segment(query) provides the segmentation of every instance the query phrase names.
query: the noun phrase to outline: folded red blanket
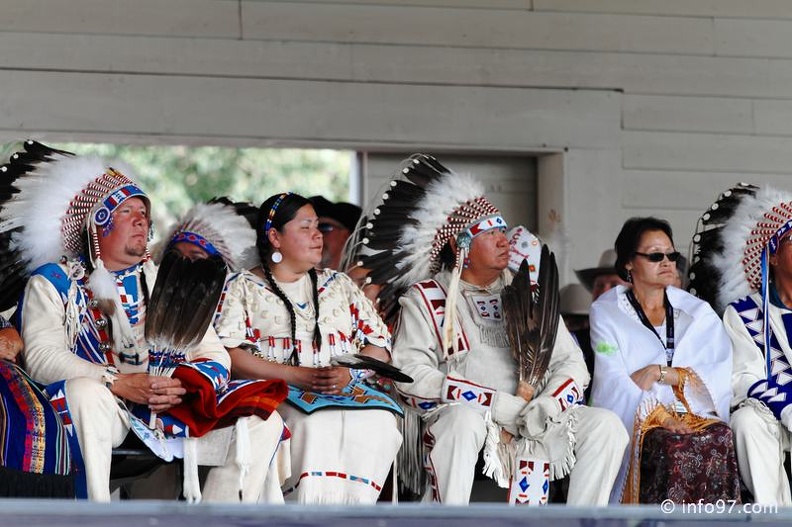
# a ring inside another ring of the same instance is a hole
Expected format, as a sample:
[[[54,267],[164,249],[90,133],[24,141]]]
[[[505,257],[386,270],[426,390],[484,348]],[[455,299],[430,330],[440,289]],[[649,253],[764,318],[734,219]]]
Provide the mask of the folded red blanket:
[[[237,418],[253,415],[266,419],[288,395],[288,385],[282,380],[234,380],[223,386],[218,392],[210,374],[193,364],[185,364],[176,368],[172,377],[180,379],[187,392],[182,403],[170,409],[167,413],[186,424],[190,430],[190,436],[199,437],[214,429],[232,425]]]

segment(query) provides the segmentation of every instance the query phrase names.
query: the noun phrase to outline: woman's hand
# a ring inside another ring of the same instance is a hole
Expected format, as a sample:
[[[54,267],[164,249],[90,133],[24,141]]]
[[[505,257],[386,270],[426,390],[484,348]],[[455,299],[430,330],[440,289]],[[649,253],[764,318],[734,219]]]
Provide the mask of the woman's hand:
[[[290,367],[290,373],[289,378],[285,379],[288,383],[304,390],[330,395],[336,395],[340,393],[352,379],[348,368],[344,367],[333,367],[311,368],[300,366]]]
[[[689,426],[682,421],[674,417],[668,417],[662,422],[662,427],[674,433],[681,434],[689,434],[695,431]]]
[[[0,359],[16,362],[16,358],[23,348],[23,342],[19,334],[16,329],[12,327],[10,327],[0,330]]]
[[[630,377],[633,381],[641,390],[646,391],[650,390],[653,385],[660,379],[660,367],[656,364],[650,364],[632,373]]]
[[[666,375],[662,383],[671,386],[675,386],[679,384],[680,378],[676,368],[672,367],[668,367],[666,371]]]
[[[323,367],[321,368],[315,368],[315,373],[313,391],[329,395],[335,395],[340,394],[343,389],[352,381],[350,371],[347,367]]]

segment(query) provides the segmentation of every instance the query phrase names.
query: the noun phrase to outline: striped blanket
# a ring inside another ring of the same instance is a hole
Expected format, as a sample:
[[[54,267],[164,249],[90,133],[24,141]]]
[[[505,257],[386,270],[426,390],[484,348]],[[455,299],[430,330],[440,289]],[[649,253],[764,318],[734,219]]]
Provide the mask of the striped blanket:
[[[53,497],[74,498],[72,464],[67,436],[62,421],[51,405],[48,399],[19,367],[9,361],[0,361],[0,497]]]

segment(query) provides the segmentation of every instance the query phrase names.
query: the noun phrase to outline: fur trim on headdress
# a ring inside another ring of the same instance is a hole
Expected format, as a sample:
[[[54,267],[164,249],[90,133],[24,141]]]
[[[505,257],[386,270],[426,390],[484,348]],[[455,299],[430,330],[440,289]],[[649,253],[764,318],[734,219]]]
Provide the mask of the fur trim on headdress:
[[[225,261],[231,271],[236,271],[250,269],[258,265],[259,261],[256,249],[256,234],[248,221],[237,213],[233,206],[220,203],[199,203],[194,206],[182,217],[180,221],[170,228],[163,239],[154,252],[154,261],[160,261],[165,248],[174,242],[174,238],[185,233],[190,239],[184,240],[206,249],[205,242],[209,243]],[[201,238],[190,237],[189,233],[197,235]]]

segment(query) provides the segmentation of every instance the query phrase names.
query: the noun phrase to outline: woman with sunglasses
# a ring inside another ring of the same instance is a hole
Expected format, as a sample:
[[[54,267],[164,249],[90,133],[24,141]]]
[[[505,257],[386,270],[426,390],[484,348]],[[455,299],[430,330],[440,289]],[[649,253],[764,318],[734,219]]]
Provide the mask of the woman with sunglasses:
[[[681,255],[674,247],[670,225],[664,220],[649,218],[631,218],[623,226],[615,242],[617,272],[629,285],[620,285],[604,294],[593,304],[590,312],[592,345],[596,353],[591,404],[615,411],[633,436],[611,496],[611,503],[658,503],[670,498],[674,503],[695,502],[714,503],[718,500],[740,500],[739,483],[731,433],[728,426],[731,389],[732,347],[721,321],[709,304],[673,286],[677,277],[676,263]]]

